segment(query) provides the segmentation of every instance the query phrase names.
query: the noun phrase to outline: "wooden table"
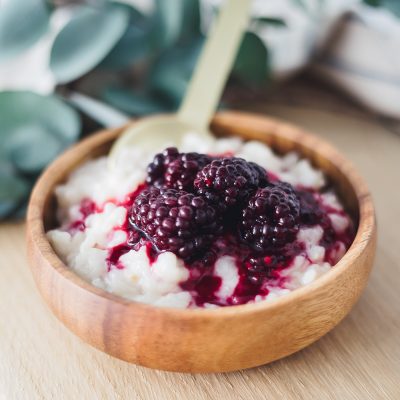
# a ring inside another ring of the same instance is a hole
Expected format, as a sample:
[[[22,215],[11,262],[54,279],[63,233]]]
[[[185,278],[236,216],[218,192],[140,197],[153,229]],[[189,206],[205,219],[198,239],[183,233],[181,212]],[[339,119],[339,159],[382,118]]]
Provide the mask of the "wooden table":
[[[182,399],[389,399],[400,399],[400,241],[398,231],[400,227],[400,136],[383,128],[371,118],[352,118],[316,110],[263,105],[254,110],[285,118],[301,125],[327,138],[335,144],[355,163],[368,183],[376,201],[379,230],[378,251],[375,266],[368,286],[361,299],[346,319],[335,329],[315,344],[292,356],[262,367],[226,374],[191,375],[149,370],[114,359],[84,344],[59,323],[47,309],[37,293],[26,262],[23,224],[4,223],[0,225],[0,399]]]

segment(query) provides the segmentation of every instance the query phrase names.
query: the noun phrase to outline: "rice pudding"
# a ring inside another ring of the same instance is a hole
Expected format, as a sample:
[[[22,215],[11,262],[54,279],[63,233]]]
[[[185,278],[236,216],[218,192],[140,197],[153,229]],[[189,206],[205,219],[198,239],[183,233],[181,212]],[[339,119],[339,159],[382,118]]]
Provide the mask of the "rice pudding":
[[[46,233],[59,257],[82,278],[107,291],[131,300],[167,307],[190,308],[211,308],[271,300],[312,282],[335,265],[345,253],[354,238],[354,225],[333,190],[329,187],[322,172],[313,168],[307,159],[302,159],[294,152],[282,157],[275,155],[267,145],[256,141],[244,142],[238,138],[218,139],[208,142],[195,134],[188,132],[179,150],[172,147],[149,152],[127,147],[119,155],[115,168],[109,169],[107,156],[88,161],[73,172],[65,183],[56,188],[58,228]]]

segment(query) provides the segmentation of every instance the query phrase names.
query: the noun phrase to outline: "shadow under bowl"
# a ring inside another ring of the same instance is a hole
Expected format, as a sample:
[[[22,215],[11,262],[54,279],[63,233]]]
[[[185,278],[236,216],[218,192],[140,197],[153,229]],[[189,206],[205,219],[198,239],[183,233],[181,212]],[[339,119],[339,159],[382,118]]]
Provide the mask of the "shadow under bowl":
[[[357,232],[353,244],[334,268],[314,282],[273,301],[214,309],[185,310],[169,308],[161,308],[126,300],[97,288],[82,279],[63,263],[54,251],[45,234],[48,229],[54,227],[56,205],[53,188],[65,181],[70,172],[89,159],[105,154],[124,128],[106,130],[92,136],[68,150],[49,166],[38,181],[31,196],[27,219],[27,233],[30,265],[38,289],[53,313],[72,331],[87,343],[117,358],[148,367],[171,371],[192,372],[222,372],[254,367],[290,355],[317,340],[341,321],[356,302],[366,284],[373,262],[376,244],[376,224],[373,204],[368,189],[351,164],[330,145],[318,138],[294,126],[272,118],[239,112],[225,112],[215,115],[211,127],[216,136],[238,136],[245,140],[258,140],[271,146],[276,152],[283,154],[293,150],[310,160],[314,166],[324,171],[357,224]]]

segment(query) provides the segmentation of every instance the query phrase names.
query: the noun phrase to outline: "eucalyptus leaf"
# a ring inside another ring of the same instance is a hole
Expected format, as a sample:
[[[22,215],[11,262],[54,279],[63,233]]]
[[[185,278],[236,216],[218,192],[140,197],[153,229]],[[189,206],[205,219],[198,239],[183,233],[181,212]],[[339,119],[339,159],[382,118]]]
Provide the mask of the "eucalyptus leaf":
[[[169,47],[173,45],[180,39],[187,43],[192,37],[200,34],[200,21],[199,0],[173,0],[169,1],[161,0],[155,0],[156,12],[155,16],[156,20],[156,33],[160,46],[163,48]]]
[[[15,220],[21,219],[25,218],[28,206],[27,202],[23,202],[21,205],[17,205],[19,206],[15,209],[13,211],[9,216],[11,218]]]
[[[2,163],[0,166],[0,218],[5,218],[17,208],[22,202],[26,200],[29,194],[30,189],[30,185],[25,179],[18,176],[8,167]]]
[[[107,127],[116,127],[124,124],[128,122],[129,117],[118,110],[98,100],[92,98],[81,93],[71,92],[67,97],[68,101],[94,120]]]
[[[381,7],[386,9],[390,11],[398,17],[400,17],[400,1],[398,0],[363,0],[363,4],[364,3],[372,7]]]
[[[0,142],[0,155],[2,159],[6,158],[12,162],[14,166],[25,172],[35,173],[57,155],[61,149],[75,141],[80,133],[80,121],[77,112],[55,96],[44,96],[30,92],[19,91],[15,92],[0,92],[0,119],[1,123]]]
[[[115,46],[100,64],[100,67],[121,69],[129,66],[133,63],[141,60],[148,56],[153,48],[152,32],[154,19],[143,15],[142,13],[132,6],[126,6],[129,13],[129,22],[128,27],[123,35]]]
[[[149,27],[143,27],[135,25],[130,25],[125,33],[120,40],[102,62],[100,66],[106,68],[115,68],[120,69],[125,68],[131,65],[135,62],[142,60],[148,55],[152,49],[151,38],[150,40],[151,32]]]
[[[156,11],[156,15],[158,18],[159,35],[159,40],[162,47],[167,47],[172,44],[176,41],[179,35],[183,16],[184,2],[186,0],[172,0],[173,4],[164,0],[155,0]]]
[[[185,0],[181,25],[181,30],[180,34],[182,43],[186,43],[194,38],[199,36],[201,32],[200,25],[200,9],[199,0]]]
[[[167,100],[171,106],[172,109],[176,109],[181,102],[186,91],[189,80],[189,77],[186,76],[179,73],[179,70],[177,70],[172,67],[163,66],[162,68],[157,68],[154,73],[152,77],[152,85],[155,92],[160,94],[163,98]]]
[[[200,36],[189,45],[177,47],[171,49],[160,57],[154,64],[150,76],[150,87],[156,92],[161,94],[171,102],[171,106],[175,108],[179,105],[186,91],[187,86],[204,42],[204,38]]]
[[[270,25],[278,27],[285,27],[287,26],[286,22],[282,19],[281,18],[269,17],[258,17],[254,19],[256,22],[261,23],[266,25]]]
[[[56,78],[59,83],[65,83],[73,80],[90,71],[102,61],[117,43],[125,32],[128,26],[129,20],[129,12],[127,8],[119,5],[110,3],[106,6],[96,8],[84,7],[80,7],[73,17],[59,33],[55,40],[51,51],[50,66]]]
[[[381,5],[382,1],[380,0],[363,0],[363,4],[364,3],[372,7],[379,7]]]
[[[6,59],[10,58],[19,54],[30,47],[37,42],[48,29],[49,21],[49,10],[45,0],[9,0],[0,2],[0,62]]]
[[[5,91],[0,93],[0,110],[1,130],[0,134],[3,140],[11,135],[13,131],[23,126],[31,124],[39,124],[45,127],[55,135],[62,143],[69,144],[76,140],[80,132],[80,120],[76,111],[61,100],[55,95],[50,95],[46,96],[31,92],[25,91]]]
[[[63,147],[59,139],[47,128],[37,124],[19,126],[5,143],[5,151],[8,157],[19,170],[26,173],[38,173],[59,154]]]
[[[234,65],[232,73],[234,76],[247,83],[260,83],[266,80],[268,72],[268,54],[267,49],[261,39],[255,34],[251,32],[246,32],[238,52]]]
[[[398,0],[384,0],[381,2],[381,6],[387,9],[393,13],[398,17],[400,17],[400,1]]]
[[[135,93],[127,89],[114,87],[110,87],[105,90],[103,94],[103,98],[106,102],[128,114],[138,116],[152,114],[171,110],[169,106],[155,95],[152,96],[147,93]]]

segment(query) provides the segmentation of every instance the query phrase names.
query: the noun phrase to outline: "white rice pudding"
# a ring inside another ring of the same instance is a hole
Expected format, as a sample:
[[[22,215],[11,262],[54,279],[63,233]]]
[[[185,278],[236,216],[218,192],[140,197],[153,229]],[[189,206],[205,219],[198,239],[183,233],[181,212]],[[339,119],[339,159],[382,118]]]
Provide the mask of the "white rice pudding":
[[[328,247],[324,241],[324,225],[301,226],[296,241],[300,248],[288,264],[281,268],[262,284],[259,293],[242,297],[237,295],[243,285],[240,267],[233,256],[223,255],[218,258],[208,273],[213,278],[212,301],[208,301],[207,295],[202,299],[193,287],[184,284],[194,275],[189,266],[172,252],[162,252],[152,259],[147,245],[129,249],[125,248],[128,238],[126,226],[127,214],[126,198],[145,183],[147,165],[162,148],[147,152],[133,148],[128,148],[121,152],[115,169],[108,168],[106,156],[85,163],[71,174],[66,183],[57,187],[55,192],[58,203],[58,218],[60,227],[49,231],[47,235],[56,252],[64,262],[85,280],[100,288],[130,300],[161,306],[181,308],[215,307],[261,301],[269,301],[310,283],[328,271],[344,254],[352,240],[351,221],[333,191],[320,192],[326,183],[322,172],[313,168],[308,160],[302,159],[294,152],[281,157],[275,155],[267,145],[256,141],[244,142],[237,138],[217,139],[211,142],[204,142],[202,138],[190,132],[184,139],[180,151],[218,155],[228,154],[254,162],[265,168],[271,175],[296,187],[310,189],[328,216],[335,235]],[[125,250],[118,253],[119,248]]]

